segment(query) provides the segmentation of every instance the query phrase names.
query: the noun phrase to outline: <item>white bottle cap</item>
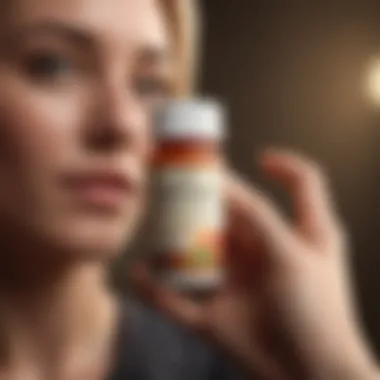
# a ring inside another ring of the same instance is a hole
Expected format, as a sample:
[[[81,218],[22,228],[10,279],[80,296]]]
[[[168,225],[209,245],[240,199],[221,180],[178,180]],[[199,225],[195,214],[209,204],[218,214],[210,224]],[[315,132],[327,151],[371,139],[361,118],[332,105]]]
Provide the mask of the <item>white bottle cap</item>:
[[[188,100],[173,100],[167,103],[158,110],[155,122],[155,136],[158,140],[195,139],[214,139],[218,140],[223,138],[225,133],[224,128],[225,116],[223,107],[217,101],[206,99],[190,99]]]

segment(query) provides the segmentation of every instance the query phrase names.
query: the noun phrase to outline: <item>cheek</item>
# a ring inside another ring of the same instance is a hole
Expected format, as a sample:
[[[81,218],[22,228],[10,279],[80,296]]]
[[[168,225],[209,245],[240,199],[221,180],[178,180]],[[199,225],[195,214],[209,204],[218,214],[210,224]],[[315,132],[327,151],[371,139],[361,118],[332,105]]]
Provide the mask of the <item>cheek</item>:
[[[19,84],[11,78],[4,78],[0,77],[0,83],[3,82],[0,90],[0,217],[4,217],[6,221],[14,220],[17,224],[48,225],[58,210],[63,207],[54,190],[54,186],[57,170],[65,166],[72,156],[72,152],[76,144],[76,136],[80,121],[79,102],[77,97],[59,96],[52,94],[44,94],[32,88]]]
[[[3,87],[0,97],[0,167],[2,171],[9,171],[15,175],[17,171],[32,172],[36,175],[45,167],[49,166],[53,162],[63,161],[65,155],[70,154],[70,146],[73,150],[75,135],[75,128],[78,124],[80,116],[78,105],[75,98],[68,99],[50,95],[44,95],[37,92],[13,86],[12,90],[8,91]]]

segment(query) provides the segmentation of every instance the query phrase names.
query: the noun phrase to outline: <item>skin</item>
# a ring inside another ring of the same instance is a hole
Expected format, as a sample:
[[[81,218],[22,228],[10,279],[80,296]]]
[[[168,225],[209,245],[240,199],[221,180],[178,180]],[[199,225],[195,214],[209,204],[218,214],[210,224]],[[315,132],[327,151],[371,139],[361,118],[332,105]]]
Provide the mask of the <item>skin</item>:
[[[232,358],[247,377],[274,380],[309,379],[339,379],[354,380],[379,378],[379,373],[364,338],[352,303],[346,265],[347,244],[343,227],[334,211],[325,176],[315,163],[304,157],[290,152],[270,150],[264,153],[260,161],[261,169],[289,189],[294,203],[294,223],[287,222],[272,200],[260,191],[249,186],[233,174],[226,175],[226,195],[230,211],[230,226],[228,231],[227,276],[225,286],[207,301],[199,303],[154,283],[143,265],[136,266],[135,279],[141,295],[174,320],[212,342]]]
[[[151,149],[150,116],[154,106],[165,96],[171,81],[168,36],[159,5],[153,0],[56,0],[15,0],[1,10],[0,99],[0,237],[2,248],[0,296],[1,378],[29,378],[64,379],[87,375],[94,379],[106,370],[116,314],[115,303],[104,281],[107,263],[118,255],[131,236],[140,217],[145,196],[146,168]],[[131,178],[131,186],[116,209],[110,210],[91,207],[66,186],[66,177],[98,168],[119,171]]]
[[[157,2],[149,0],[15,0],[2,6],[0,29],[0,239],[2,247],[2,261],[0,271],[0,378],[5,379],[103,379],[111,367],[117,305],[104,280],[107,265],[121,250],[133,233],[143,211],[148,162],[152,146],[150,122],[151,110],[166,96],[170,81],[169,39]],[[361,335],[350,300],[344,262],[345,252],[344,235],[329,199],[323,175],[306,159],[291,153],[274,152],[264,155],[262,168],[289,186],[293,195],[297,218],[294,224],[285,223],[273,202],[231,174],[226,178],[226,197],[230,212],[228,280],[224,289],[211,300],[200,305],[154,283],[144,268],[135,268],[134,277],[141,295],[176,321],[202,336],[230,355],[247,377],[257,372],[265,379],[339,379],[371,379],[376,377],[375,366]],[[81,201],[66,185],[65,179],[72,174],[100,167],[118,169],[132,178],[133,185],[118,208],[112,211],[90,207]],[[274,352],[273,338],[282,348]]]

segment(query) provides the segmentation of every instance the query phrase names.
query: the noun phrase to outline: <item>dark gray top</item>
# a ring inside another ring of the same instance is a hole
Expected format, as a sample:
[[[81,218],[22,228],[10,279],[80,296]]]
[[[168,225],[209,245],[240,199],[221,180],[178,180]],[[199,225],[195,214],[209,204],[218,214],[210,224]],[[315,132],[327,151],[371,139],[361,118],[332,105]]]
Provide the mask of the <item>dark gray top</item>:
[[[118,347],[118,357],[115,369],[109,380],[237,380],[238,378],[226,360],[216,355],[210,348],[203,344],[195,337],[170,322],[156,312],[136,302],[129,302],[121,317]]]

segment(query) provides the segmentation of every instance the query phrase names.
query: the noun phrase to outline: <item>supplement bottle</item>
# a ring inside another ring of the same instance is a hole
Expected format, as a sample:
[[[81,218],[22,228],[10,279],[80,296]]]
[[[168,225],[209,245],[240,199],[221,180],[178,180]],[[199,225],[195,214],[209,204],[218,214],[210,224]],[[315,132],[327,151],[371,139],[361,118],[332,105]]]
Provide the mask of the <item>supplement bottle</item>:
[[[171,286],[183,291],[193,291],[214,290],[223,280],[223,240],[224,218],[221,162],[221,143],[224,137],[224,119],[222,107],[213,100],[175,100],[164,105],[157,114],[155,126],[156,149],[153,167],[153,210],[154,230],[152,242],[160,279]]]

